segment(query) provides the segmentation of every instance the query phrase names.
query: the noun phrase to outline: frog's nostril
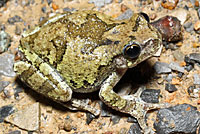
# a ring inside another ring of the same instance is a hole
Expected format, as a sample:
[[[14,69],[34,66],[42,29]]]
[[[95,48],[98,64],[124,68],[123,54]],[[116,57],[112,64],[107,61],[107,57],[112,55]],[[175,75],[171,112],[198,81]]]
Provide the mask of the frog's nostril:
[[[141,46],[138,44],[134,42],[133,42],[131,43],[130,43],[124,47],[123,52],[124,56],[128,57],[129,58],[133,59],[138,57],[141,51]]]

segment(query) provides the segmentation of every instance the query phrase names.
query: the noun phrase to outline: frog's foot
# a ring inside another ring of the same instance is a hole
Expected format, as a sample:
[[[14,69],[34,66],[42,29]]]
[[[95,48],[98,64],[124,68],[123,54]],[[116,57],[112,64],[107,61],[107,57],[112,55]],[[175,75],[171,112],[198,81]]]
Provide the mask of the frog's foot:
[[[141,96],[141,93],[147,88],[143,87],[140,87],[134,95],[123,96],[123,98],[127,101],[126,105],[121,111],[125,113],[127,113],[131,115],[136,118],[137,118],[138,122],[144,133],[145,134],[153,134],[155,133],[151,128],[146,125],[145,118],[146,115],[149,110],[164,108],[171,106],[168,104],[160,103],[162,104],[148,103],[143,101],[140,96]]]
[[[63,104],[62,102],[63,105],[71,110],[82,110],[87,111],[95,115],[96,116],[98,116],[100,114],[100,110],[93,107],[94,106],[89,105],[90,100],[88,99],[77,99],[73,98],[68,102]]]
[[[145,134],[153,134],[154,132],[151,128],[146,125],[145,118],[147,111],[154,109],[164,108],[169,106],[162,104],[156,104],[144,102],[140,97],[141,93],[146,89],[143,87],[138,89],[138,90],[134,95],[120,96],[116,93],[113,90],[114,85],[120,80],[121,76],[121,75],[115,72],[107,78],[104,83],[100,90],[99,97],[100,95],[101,100],[109,106],[121,112],[127,113],[131,115],[136,118],[137,118],[139,124]]]
[[[131,101],[133,101],[133,100],[137,102],[135,103],[139,103],[144,104],[143,109],[145,109],[147,111],[155,109],[165,108],[170,106],[170,105],[166,103],[167,104],[163,103],[159,103],[161,104],[155,103],[149,103],[145,102],[141,99],[141,95],[144,90],[146,90],[146,87],[145,86],[141,86],[137,91],[135,94],[131,95],[123,96],[124,99]]]

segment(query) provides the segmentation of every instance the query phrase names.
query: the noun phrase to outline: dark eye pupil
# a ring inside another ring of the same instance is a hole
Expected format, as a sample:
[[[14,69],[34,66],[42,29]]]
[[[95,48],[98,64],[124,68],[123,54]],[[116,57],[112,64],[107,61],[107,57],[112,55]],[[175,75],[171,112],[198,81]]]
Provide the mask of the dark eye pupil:
[[[129,45],[125,46],[124,53],[124,55],[128,57],[134,59],[132,58],[137,58],[139,55],[141,51],[141,47],[139,45],[133,44],[134,45]]]

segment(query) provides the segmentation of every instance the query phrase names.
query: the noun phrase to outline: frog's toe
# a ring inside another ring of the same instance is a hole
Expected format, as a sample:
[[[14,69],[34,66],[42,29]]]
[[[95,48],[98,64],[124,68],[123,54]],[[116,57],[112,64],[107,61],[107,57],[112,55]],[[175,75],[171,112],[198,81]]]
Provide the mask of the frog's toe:
[[[100,114],[100,110],[95,108],[96,107],[91,106],[90,104],[89,106],[89,101],[91,100],[87,99],[77,99],[73,98],[68,102],[63,105],[65,106],[71,110],[82,110],[87,111],[95,115],[96,116],[98,116]]]

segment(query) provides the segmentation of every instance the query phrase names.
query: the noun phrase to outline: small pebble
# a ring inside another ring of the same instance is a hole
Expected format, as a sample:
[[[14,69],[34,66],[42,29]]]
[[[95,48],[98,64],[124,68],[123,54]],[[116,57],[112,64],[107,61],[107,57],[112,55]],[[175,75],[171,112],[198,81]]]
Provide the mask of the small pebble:
[[[112,115],[111,118],[111,120],[113,124],[114,125],[118,123],[119,123],[119,122],[121,118],[121,116],[117,115]]]
[[[92,114],[87,112],[86,115],[87,119],[86,120],[86,124],[88,124],[89,125],[94,118],[95,120],[95,116]]]
[[[14,89],[14,95],[15,99],[19,99],[19,93],[23,92],[23,91],[22,87],[17,87],[15,88]]]
[[[173,70],[184,73],[184,67],[181,67],[178,63],[174,62],[173,62],[169,64],[169,67]]]
[[[200,30],[200,20],[194,23],[194,30],[196,31]]]
[[[7,106],[0,107],[0,123],[2,123],[6,117],[10,115],[15,112],[14,107],[11,105],[5,105]]]
[[[103,7],[105,4],[109,4],[112,3],[112,0],[89,0],[88,4],[89,3],[94,3],[95,6],[99,8]]]
[[[141,95],[141,99],[146,102],[149,103],[158,103],[159,102],[160,90],[154,89],[147,89],[143,91]]]
[[[193,83],[199,85],[200,85],[200,75],[196,74],[193,75],[194,81]]]
[[[23,21],[21,17],[17,15],[13,16],[15,17],[11,17],[8,19],[8,23],[13,25],[14,24],[17,22],[22,22]]]
[[[187,22],[183,24],[184,29],[188,32],[189,32],[189,33],[193,31],[193,23],[191,22]]]
[[[52,8],[55,10],[59,9],[59,6],[57,4],[53,3],[52,4]]]
[[[121,15],[116,18],[116,20],[122,20],[131,18],[133,14],[133,11],[131,9],[127,9],[126,11],[121,14]]]
[[[7,54],[1,55],[0,56],[0,74],[2,74],[9,77],[14,77],[16,75],[13,69],[14,59],[14,55],[6,53]]]
[[[176,7],[179,1],[180,0],[162,0],[162,4],[161,2],[162,7],[167,9],[172,10]]]
[[[0,25],[0,29],[1,31],[5,31],[5,25],[1,24]]]
[[[154,64],[154,68],[157,74],[168,73],[170,73],[172,71],[170,67],[169,69],[169,64],[162,62],[157,62]]]
[[[39,22],[41,22],[45,20],[47,18],[43,17],[40,17],[39,20]]]
[[[171,82],[173,77],[175,77],[171,74],[169,74],[166,79],[166,81]]]
[[[0,94],[2,92],[4,88],[8,86],[10,83],[9,81],[0,81]]]
[[[197,88],[194,86],[196,85],[191,85],[193,86],[189,86],[187,90],[189,94],[193,93],[193,89]]]
[[[199,7],[199,1],[197,0],[195,2],[195,7]]]
[[[15,33],[16,35],[20,35],[21,33],[21,29],[17,24],[15,28]]]
[[[200,63],[200,53],[192,53],[188,55],[186,55],[184,59],[186,63],[192,63],[192,64],[196,63]]]
[[[183,78],[182,77],[184,74],[185,73],[179,72],[178,75],[179,78]]]
[[[130,127],[129,131],[128,129],[128,134],[142,134],[142,132],[140,131],[142,131],[138,123],[133,123]]]
[[[0,0],[0,7],[3,7],[6,3],[6,2],[10,0]]]
[[[65,7],[64,9],[63,7],[63,12],[71,12],[77,10],[75,8],[71,8]]]
[[[68,120],[65,120],[64,124],[64,128],[63,129],[68,132],[70,132],[72,129],[72,125],[71,124],[72,120],[70,119],[66,119]]]
[[[187,70],[189,73],[194,67],[194,66],[190,64],[189,64],[184,67],[186,71]]]
[[[174,58],[179,61],[184,61],[184,54],[179,50],[175,50],[173,53]]]
[[[188,88],[187,90],[188,92],[191,97],[198,98],[199,96],[199,94],[200,88],[198,88],[194,85],[189,87]]]
[[[26,1],[22,1],[22,6],[30,6],[30,4],[34,4],[35,2],[35,0],[30,0]]]
[[[188,11],[189,9],[189,8],[186,4],[183,8]]]
[[[9,88],[5,88],[3,91],[4,95],[4,97],[8,98],[12,98],[11,97],[14,93],[13,94],[13,90],[9,90]]]
[[[21,131],[17,130],[13,131],[12,131],[7,134],[21,134]]]
[[[50,5],[53,1],[54,0],[47,0],[48,5]]]
[[[135,117],[131,116],[129,116],[127,120],[127,122],[133,123],[137,123],[137,119]]]
[[[41,7],[43,8],[41,9],[43,13],[46,13],[47,8],[44,6],[45,7]]]
[[[80,118],[84,116],[84,114],[79,112],[77,112],[76,115],[79,119]]]
[[[171,93],[178,90],[177,89],[175,86],[175,85],[167,83],[165,86],[165,90],[166,90]]]
[[[7,33],[4,31],[0,31],[0,54],[6,51],[7,51],[11,44],[11,36]]]

